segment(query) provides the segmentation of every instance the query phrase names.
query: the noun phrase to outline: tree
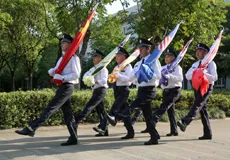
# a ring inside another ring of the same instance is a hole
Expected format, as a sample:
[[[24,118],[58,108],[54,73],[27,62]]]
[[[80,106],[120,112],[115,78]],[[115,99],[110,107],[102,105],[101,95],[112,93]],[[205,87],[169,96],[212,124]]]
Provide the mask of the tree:
[[[229,77],[230,73],[229,71],[230,69],[230,63],[229,65],[230,57],[230,24],[230,5],[227,5],[226,10],[227,8],[228,12],[226,15],[226,21],[223,25],[225,30],[224,30],[222,39],[220,47],[217,55],[215,59],[216,64],[217,62],[218,76],[219,78],[223,78],[225,80],[228,75]]]
[[[29,88],[27,89],[32,89],[32,77],[34,69],[41,56],[41,54],[46,46],[48,34],[44,19],[45,12],[39,8],[42,7],[40,3],[35,0],[31,0],[19,1],[15,0],[13,1],[6,1],[2,4],[3,10],[9,14],[12,18],[12,23],[7,23],[6,27],[7,27],[6,35],[11,43],[9,45],[11,49],[10,51],[11,55],[8,61],[7,65],[11,73],[12,77],[12,90],[15,90],[14,83],[14,79],[15,71],[19,62],[20,62],[20,57],[24,65],[28,76]]]
[[[134,32],[138,34],[141,37],[148,38],[152,36],[155,37],[151,40],[155,45],[161,40],[174,28],[177,23],[182,22],[181,26],[173,41],[170,46],[176,50],[180,50],[183,46],[189,39],[194,38],[193,45],[191,46],[182,63],[185,73],[194,61],[196,59],[194,58],[195,54],[191,54],[195,49],[194,45],[200,42],[207,44],[209,47],[213,43],[216,38],[225,19],[227,11],[225,9],[225,3],[221,0],[216,0],[216,5],[212,5],[206,0],[154,0],[156,1],[148,0],[144,1],[136,0],[138,8],[138,12],[137,15],[133,16],[134,18],[129,19],[129,23],[133,26]],[[153,41],[159,38],[159,41]]]
[[[122,22],[120,18],[119,17],[110,15],[109,17],[103,18],[98,19],[92,26],[92,31],[91,29],[92,35],[91,34],[92,44],[92,48],[96,48],[102,51],[107,54],[119,44],[125,37],[121,29],[122,27]]]
[[[106,55],[108,54],[116,47],[122,42],[125,37],[125,36],[122,30],[122,26],[123,22],[121,18],[122,17],[109,15],[108,17],[102,18],[97,19],[92,25],[90,40],[91,48],[94,49],[98,49],[104,53]],[[113,61],[111,66],[111,63],[108,67],[108,69],[111,71],[113,68],[115,63]],[[128,48],[128,44],[127,45],[126,43],[125,48]],[[84,64],[89,62],[82,62]],[[85,67],[88,69],[90,68]],[[92,66],[93,65],[89,66],[92,67]]]
[[[88,16],[92,10],[96,3],[96,1],[94,0],[87,1],[81,0],[77,1],[73,0],[68,0],[64,1],[60,0],[49,0],[50,4],[51,2],[55,8],[50,9],[46,8],[49,13],[51,14],[50,17],[51,17],[53,21],[49,21],[47,24],[52,32],[53,33],[58,36],[58,33],[66,33],[71,35],[75,35],[79,30],[81,26]],[[82,56],[80,57],[84,57],[86,50],[88,46],[88,42],[90,38],[91,30],[91,25],[83,41],[81,46],[81,50],[76,51]],[[97,17],[102,17],[105,15],[106,11],[104,5],[113,2],[113,0],[103,0],[98,7],[97,12]]]

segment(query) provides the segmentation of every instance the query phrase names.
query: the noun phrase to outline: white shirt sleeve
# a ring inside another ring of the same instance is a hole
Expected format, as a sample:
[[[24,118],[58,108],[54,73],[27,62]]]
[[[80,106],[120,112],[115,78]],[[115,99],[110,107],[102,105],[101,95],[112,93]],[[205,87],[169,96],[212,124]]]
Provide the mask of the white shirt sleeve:
[[[156,60],[155,64],[154,62],[152,66],[154,70],[154,73],[152,79],[158,79],[158,81],[161,77],[161,65],[159,61],[160,60]]]
[[[194,70],[197,68],[196,63],[194,63],[190,69],[189,69],[185,75],[187,80],[192,80],[192,75]]]
[[[83,79],[87,76],[89,76],[92,72],[94,69],[94,67],[91,67],[93,68],[89,68],[91,69],[89,70],[83,75]]]
[[[77,56],[73,56],[70,61],[69,63],[71,63],[71,73],[67,74],[68,75],[63,75],[64,79],[64,81],[68,81],[75,80],[79,78],[80,78],[81,70],[80,61],[78,57]]]
[[[209,65],[207,69],[207,72],[204,72],[204,73],[209,81],[209,82],[213,82],[217,81],[218,77],[217,73],[217,69],[216,64],[212,61]]]
[[[183,75],[182,68],[178,65],[175,69],[175,71],[169,74],[169,79],[176,82],[182,82],[183,80]]]
[[[133,70],[131,65],[129,63],[125,68],[124,70],[126,71],[121,73],[121,71],[118,78],[118,79],[123,82],[129,82],[130,81],[131,73],[132,75],[132,70]]]
[[[99,77],[101,78],[97,80],[97,83],[101,86],[105,86],[107,83],[108,76],[108,72],[107,68],[105,68],[101,71],[100,72],[99,74],[101,75]]]
[[[48,71],[48,74],[53,77],[55,73],[55,71],[58,67],[62,59],[62,58],[63,57],[59,58],[58,62],[57,62],[55,67],[54,68],[50,68]]]
[[[132,71],[129,76],[129,81],[133,83],[133,84],[137,84],[137,79],[135,75],[135,73],[139,70],[140,66],[141,61],[140,63],[140,61],[135,64],[133,69],[132,70]]]

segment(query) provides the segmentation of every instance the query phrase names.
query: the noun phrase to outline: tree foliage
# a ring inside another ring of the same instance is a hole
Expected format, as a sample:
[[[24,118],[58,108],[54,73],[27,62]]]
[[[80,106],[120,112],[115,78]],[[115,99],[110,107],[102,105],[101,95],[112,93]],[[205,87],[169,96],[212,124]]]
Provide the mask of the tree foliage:
[[[47,76],[47,70],[55,65],[56,60],[61,56],[60,52],[59,39],[64,32],[74,37],[97,2],[94,0],[85,1],[81,0],[0,0],[0,88],[3,87],[6,91],[18,89],[30,89],[39,87],[49,87],[49,76]],[[195,60],[195,56],[194,51],[196,43],[201,42],[205,43],[210,46],[216,38],[221,28],[224,27],[225,29],[219,55],[216,58],[219,74],[225,76],[229,75],[229,63],[230,58],[229,53],[230,34],[229,27],[230,21],[229,6],[221,0],[216,0],[215,5],[211,4],[206,0],[148,0],[134,0],[137,5],[137,12],[131,14],[126,11],[120,11],[114,15],[107,15],[105,5],[117,0],[102,0],[97,10],[97,13],[92,22],[80,48],[77,52],[81,59],[86,56],[90,58],[89,50],[95,48],[102,50],[106,55],[125,38],[124,31],[127,35],[127,26],[131,28],[128,31],[141,37],[146,38],[153,37],[152,42],[156,45],[161,40],[174,28],[177,23],[182,22],[181,26],[175,38],[170,47],[179,51],[182,47],[190,38],[195,38],[182,63],[182,66],[185,72]],[[131,41],[132,45],[125,45],[129,51],[133,50],[138,42],[135,35]],[[91,60],[90,63],[82,62],[83,73],[92,65]],[[122,3],[124,10],[129,6],[130,0],[118,0]],[[111,69],[114,63],[108,67]],[[126,25],[125,32],[123,26]]]

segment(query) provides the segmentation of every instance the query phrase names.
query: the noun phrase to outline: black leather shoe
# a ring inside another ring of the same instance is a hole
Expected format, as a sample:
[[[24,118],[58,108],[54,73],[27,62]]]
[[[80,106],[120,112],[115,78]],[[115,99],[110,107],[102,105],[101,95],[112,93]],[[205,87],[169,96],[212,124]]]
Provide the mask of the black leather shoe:
[[[61,143],[61,146],[66,146],[73,145],[77,145],[78,144],[78,140],[77,139],[69,138],[65,143]]]
[[[186,123],[185,125],[182,121],[177,121],[177,124],[181,131],[185,132],[187,125],[186,127]]]
[[[144,145],[157,145],[158,144],[158,140],[154,140],[150,139],[150,140],[144,143]]]
[[[178,132],[174,132],[176,133],[169,133],[165,135],[167,136],[178,136]]]
[[[34,137],[35,132],[28,129],[30,128],[27,127],[22,130],[16,130],[15,132],[18,134],[23,135],[27,135],[33,137]]]
[[[104,134],[105,132],[105,131],[98,127],[93,127],[93,130],[96,132]]]
[[[212,136],[203,136],[198,138],[200,140],[211,140],[212,138]]]
[[[141,133],[148,133],[147,127],[145,130],[141,131]]]
[[[112,116],[108,115],[107,114],[107,118],[108,122],[113,126],[116,126],[117,122],[116,118]]]
[[[102,133],[100,132],[94,136],[98,137],[105,136],[109,136],[108,129]],[[97,132],[96,129],[95,131]],[[96,127],[95,126],[95,128],[96,128]]]
[[[94,136],[97,137],[109,136],[108,133],[106,134],[107,133],[103,134],[99,133]]]
[[[123,139],[133,139],[134,138],[134,134],[128,134],[125,136],[120,138]]]

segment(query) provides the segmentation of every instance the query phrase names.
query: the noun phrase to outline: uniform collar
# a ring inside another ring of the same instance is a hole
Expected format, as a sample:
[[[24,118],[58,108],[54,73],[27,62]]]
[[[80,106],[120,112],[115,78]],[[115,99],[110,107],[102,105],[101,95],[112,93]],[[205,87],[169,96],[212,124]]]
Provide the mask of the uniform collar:
[[[99,66],[99,62],[98,64],[94,65],[95,68]]]
[[[150,55],[149,53],[149,55],[141,59],[141,60],[145,59],[143,60],[146,61]]]

